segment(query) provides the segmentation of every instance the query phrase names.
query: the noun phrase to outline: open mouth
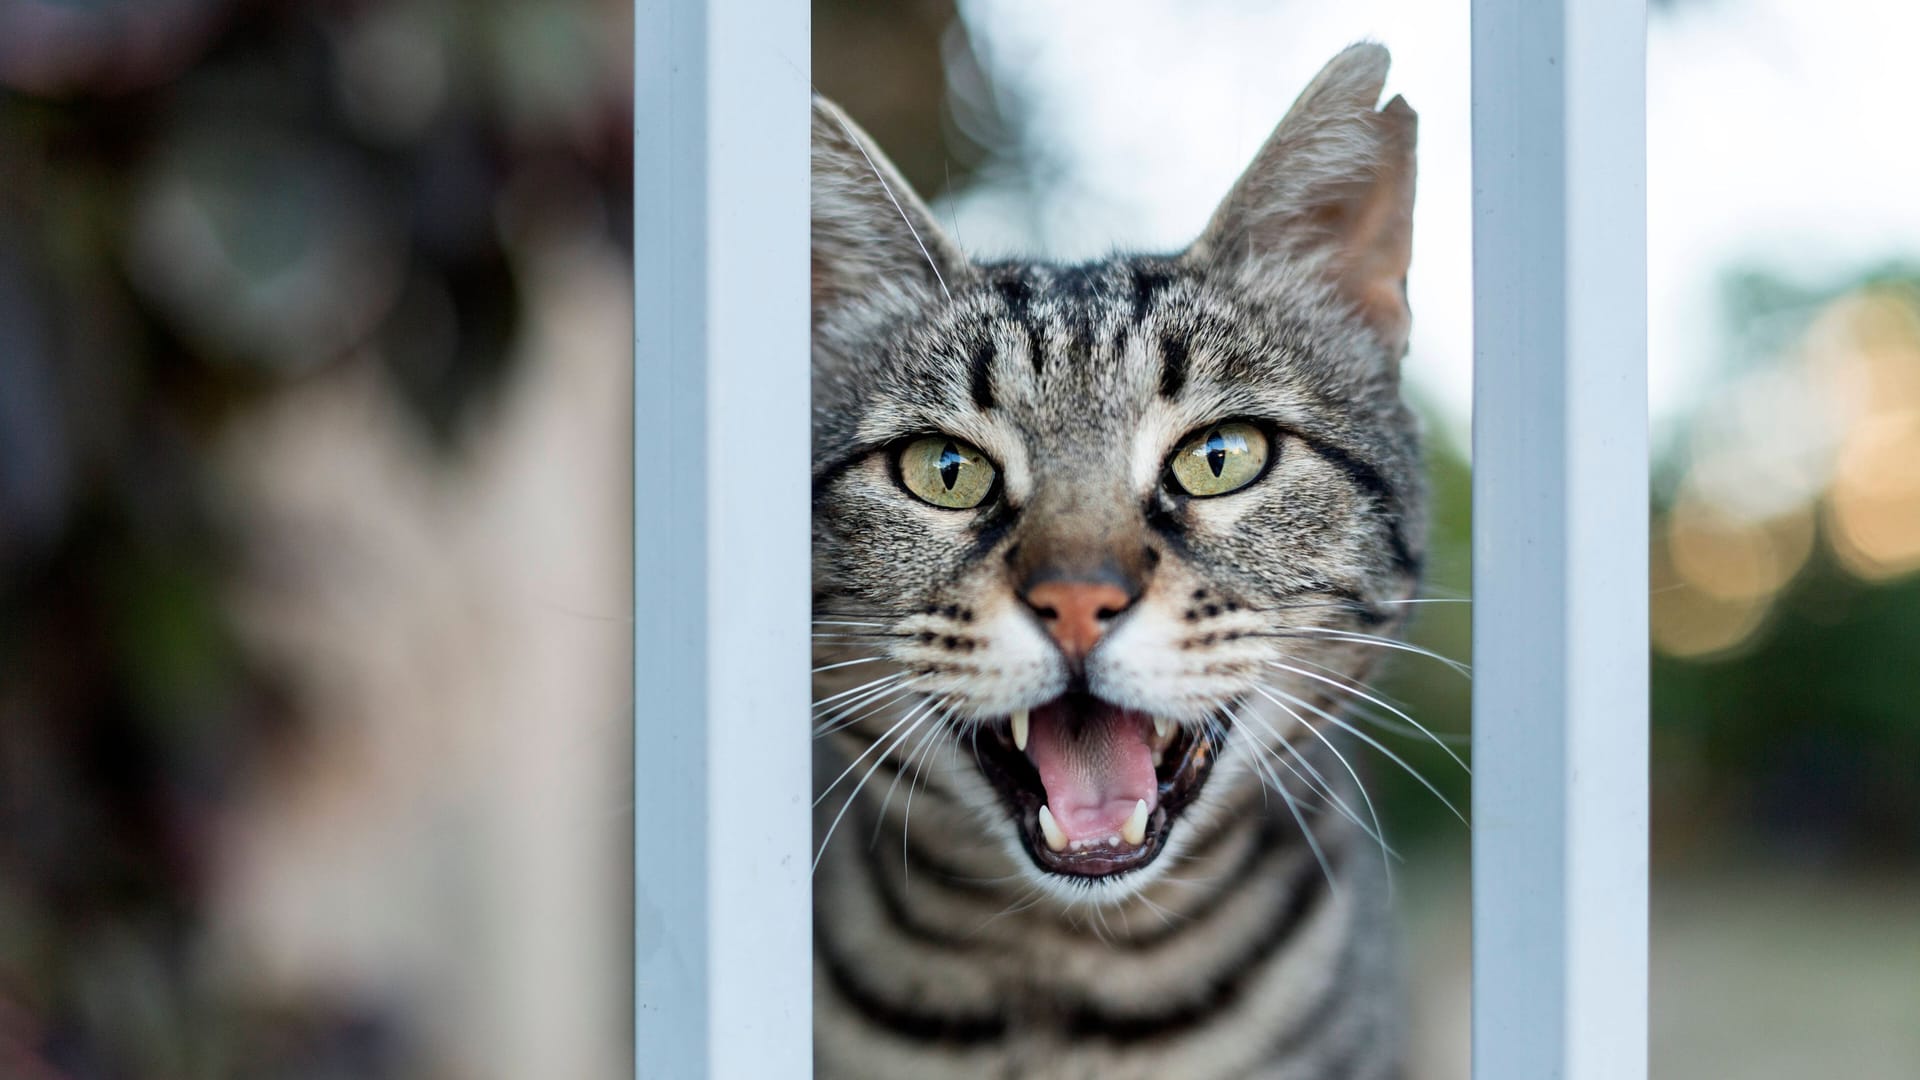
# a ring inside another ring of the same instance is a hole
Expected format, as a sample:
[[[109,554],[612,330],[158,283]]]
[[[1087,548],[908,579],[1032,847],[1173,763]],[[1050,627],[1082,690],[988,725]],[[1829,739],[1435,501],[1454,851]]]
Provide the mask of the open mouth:
[[[1091,695],[1074,693],[993,724],[975,744],[980,767],[1007,803],[1030,857],[1044,870],[1074,877],[1106,877],[1140,869],[1157,857],[1176,818],[1198,793],[1217,755],[1216,739],[1226,731],[1224,718],[1199,730],[1113,705]]]

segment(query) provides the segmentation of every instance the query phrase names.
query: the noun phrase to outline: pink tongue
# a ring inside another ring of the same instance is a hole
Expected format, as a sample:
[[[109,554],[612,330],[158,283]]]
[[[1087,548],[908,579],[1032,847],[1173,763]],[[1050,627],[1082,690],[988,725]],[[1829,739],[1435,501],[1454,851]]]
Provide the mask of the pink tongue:
[[[1050,812],[1069,840],[1102,840],[1119,832],[1142,798],[1150,811],[1157,807],[1157,784],[1149,743],[1152,727],[1148,716],[1099,704],[1080,718],[1079,730],[1073,731],[1073,706],[1054,703],[1031,712],[1027,752],[1041,776]]]

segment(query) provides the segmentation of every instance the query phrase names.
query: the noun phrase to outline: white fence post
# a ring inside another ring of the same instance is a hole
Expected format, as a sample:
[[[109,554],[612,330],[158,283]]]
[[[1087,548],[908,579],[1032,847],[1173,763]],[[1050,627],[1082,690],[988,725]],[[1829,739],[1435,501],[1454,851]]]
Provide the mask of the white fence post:
[[[635,998],[636,1075],[649,1080],[767,1080],[810,1075],[811,987],[809,653],[809,26],[807,5],[779,0],[638,0],[635,24]]]
[[[1475,255],[1474,572],[1474,1074],[1477,1080],[1641,1080],[1646,1076],[1647,782],[1647,473],[1644,165],[1645,10],[1643,0],[1472,0]]]

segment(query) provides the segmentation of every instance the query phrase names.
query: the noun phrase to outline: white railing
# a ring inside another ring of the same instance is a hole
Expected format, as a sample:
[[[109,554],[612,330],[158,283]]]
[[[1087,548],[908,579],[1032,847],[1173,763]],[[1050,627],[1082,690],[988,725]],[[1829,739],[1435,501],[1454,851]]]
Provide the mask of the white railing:
[[[1477,1080],[1643,1080],[1646,1074],[1647,786],[1647,487],[1644,71],[1645,11],[1643,0],[1472,0],[1475,332],[1474,439],[1474,1074]]]
[[[640,1078],[761,1080],[810,1074],[808,628],[807,95],[810,45],[805,5],[778,0],[644,0],[636,5],[635,147],[636,1073]],[[1477,1080],[1643,1080],[1646,1067],[1646,493],[1643,0],[1473,0],[1476,337],[1475,414],[1475,1073]]]
[[[803,1078],[810,1070],[811,990],[809,651],[809,28],[806,4],[784,0],[642,0],[635,9],[635,999],[636,1074],[648,1080]]]

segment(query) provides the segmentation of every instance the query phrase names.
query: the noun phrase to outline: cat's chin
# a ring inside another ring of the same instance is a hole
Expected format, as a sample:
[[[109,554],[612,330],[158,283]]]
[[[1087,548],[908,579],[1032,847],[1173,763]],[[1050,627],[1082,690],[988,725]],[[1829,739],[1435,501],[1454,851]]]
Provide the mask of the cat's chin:
[[[973,743],[979,768],[999,794],[1028,856],[1042,872],[1074,879],[1112,880],[1145,868],[1157,860],[1180,816],[1202,789],[1231,727],[1224,714],[1201,725],[1182,725],[1123,708],[1088,694],[1072,694],[988,724]]]

